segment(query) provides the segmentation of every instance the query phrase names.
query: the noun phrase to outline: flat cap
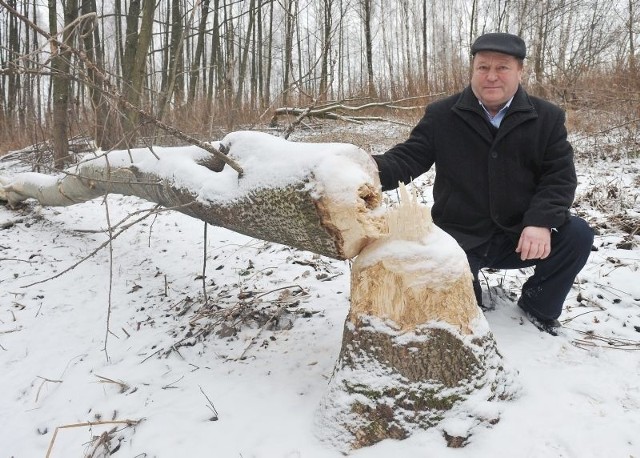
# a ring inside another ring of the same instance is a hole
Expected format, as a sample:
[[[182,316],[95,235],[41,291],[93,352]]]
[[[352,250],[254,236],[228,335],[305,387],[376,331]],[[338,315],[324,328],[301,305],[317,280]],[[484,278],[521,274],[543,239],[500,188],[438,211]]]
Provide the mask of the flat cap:
[[[524,59],[526,55],[526,46],[523,39],[516,35],[505,33],[488,33],[478,37],[472,45],[471,50],[472,55],[474,55],[480,51],[491,51],[498,52],[510,55],[520,59]]]

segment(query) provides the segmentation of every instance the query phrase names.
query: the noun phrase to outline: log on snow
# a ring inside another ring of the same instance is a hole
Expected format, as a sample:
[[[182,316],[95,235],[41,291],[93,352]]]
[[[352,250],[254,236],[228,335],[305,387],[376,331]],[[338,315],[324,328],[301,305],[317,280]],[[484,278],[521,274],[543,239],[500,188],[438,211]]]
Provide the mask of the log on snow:
[[[30,198],[37,199],[42,206],[65,206],[84,202],[110,193],[134,196],[172,208],[216,226],[223,227],[252,237],[284,244],[339,259],[351,258],[380,233],[379,212],[381,197],[376,167],[367,153],[350,144],[314,144],[296,143],[259,132],[236,132],[228,135],[217,145],[244,168],[241,176],[207,152],[197,147],[140,149],[110,152],[88,160],[68,169],[60,177],[28,172],[11,177],[0,177],[0,198],[13,205]]]

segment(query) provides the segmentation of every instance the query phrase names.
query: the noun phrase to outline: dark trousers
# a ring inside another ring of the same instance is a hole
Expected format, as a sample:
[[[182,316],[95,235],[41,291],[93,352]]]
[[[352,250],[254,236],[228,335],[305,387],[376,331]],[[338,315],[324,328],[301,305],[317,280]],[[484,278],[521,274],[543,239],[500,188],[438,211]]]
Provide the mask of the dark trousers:
[[[482,304],[482,294],[478,277],[479,270],[483,268],[508,269],[517,269],[535,266],[535,272],[523,285],[519,302],[523,308],[539,318],[546,319],[557,319],[561,314],[564,302],[578,273],[586,263],[591,250],[594,236],[593,231],[582,218],[572,216],[567,223],[553,231],[551,237],[551,253],[545,260],[538,259],[521,261],[519,253],[514,252],[518,242],[504,233],[497,233],[486,243],[466,253],[474,279],[474,288],[478,304]]]

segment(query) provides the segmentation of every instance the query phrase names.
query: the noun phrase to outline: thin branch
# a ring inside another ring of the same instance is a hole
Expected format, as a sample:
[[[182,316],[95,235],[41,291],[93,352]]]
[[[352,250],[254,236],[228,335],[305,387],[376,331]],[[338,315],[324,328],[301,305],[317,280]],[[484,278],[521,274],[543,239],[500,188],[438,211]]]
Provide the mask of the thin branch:
[[[56,428],[50,442],[45,458],[50,458],[57,435],[59,430],[64,429],[76,428],[83,427],[92,427],[102,425],[125,425],[129,427],[139,424],[142,420],[128,420],[118,420],[104,421],[88,422],[78,423],[65,425],[56,427]]]
[[[317,99],[313,99],[312,104],[305,109],[301,111],[297,118],[290,124],[284,132],[282,136],[284,139],[288,139],[291,134],[300,123],[311,113],[317,102]]]
[[[280,316],[284,311],[287,307],[284,305],[279,305],[267,322],[262,326],[254,338],[251,339],[251,340],[243,352],[238,358],[234,358],[235,360],[239,360],[241,361],[245,359],[248,352],[258,339],[264,330],[269,326],[271,322],[280,317]]]
[[[209,403],[209,409],[211,410],[214,415],[210,420],[212,421],[216,421],[220,418],[219,417],[218,413],[212,401],[211,400],[204,391],[200,385],[199,388],[201,392]]]
[[[0,261],[12,261],[23,262],[31,264],[32,262],[33,261],[27,260],[26,260],[15,258],[0,258]]]
[[[58,278],[63,275],[76,268],[76,267],[92,257],[96,254],[103,248],[107,246],[116,238],[133,226],[147,218],[156,213],[153,211],[149,211],[148,213],[139,218],[124,226],[116,233],[112,234],[110,238],[95,249],[89,254],[71,266],[55,275],[39,281],[26,285],[22,286],[22,288],[26,288],[52,280]]]
[[[37,391],[35,401],[37,403],[39,399],[40,393],[43,387],[47,382],[54,383],[63,383],[63,380],[55,380],[46,378],[44,377],[38,376],[36,377],[42,380],[42,382]]]
[[[207,222],[204,222],[204,232],[203,239],[204,237],[203,257],[202,278],[202,286],[203,290],[204,304],[207,305],[208,303],[208,298],[206,288],[206,277],[207,255],[207,238],[208,226]]]
[[[105,194],[103,201],[105,208],[105,212],[109,237],[108,241],[109,251],[109,277],[108,300],[104,345],[103,349],[108,363],[110,360],[108,352],[108,337],[110,333],[110,323],[112,308],[113,273],[113,231],[110,218],[108,199],[107,200],[108,194]]]

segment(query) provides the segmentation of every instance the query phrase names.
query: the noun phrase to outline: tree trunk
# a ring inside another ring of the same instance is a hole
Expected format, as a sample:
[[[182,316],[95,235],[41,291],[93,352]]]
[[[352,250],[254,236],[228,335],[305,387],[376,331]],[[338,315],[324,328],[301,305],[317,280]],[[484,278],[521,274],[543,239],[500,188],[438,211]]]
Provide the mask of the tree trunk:
[[[180,108],[184,102],[184,79],[183,75],[184,71],[183,57],[184,31],[183,17],[180,4],[182,0],[172,0],[171,5],[171,16],[169,56],[166,67],[163,70],[163,74],[166,74],[167,79],[162,88],[160,99],[158,106],[158,119],[162,119],[172,98],[174,99],[174,108]]]
[[[208,91],[207,96],[207,108],[210,116],[213,114],[214,110],[213,100],[215,95],[217,101],[220,101],[220,97],[221,83],[220,84],[222,62],[221,51],[219,16],[219,0],[214,0],[213,12],[214,10],[213,18],[211,52],[210,54]]]
[[[109,120],[109,101],[103,94],[103,82],[96,73],[94,69],[88,69],[87,71],[90,84],[88,88],[94,115],[94,140],[97,148],[105,150],[111,149],[118,143],[120,136],[119,130],[113,127],[115,120]],[[84,44],[84,48],[88,58],[91,61],[100,69],[104,70],[104,56],[100,36],[100,28],[96,20],[92,29],[88,29],[90,24],[86,24],[87,30],[83,30]],[[96,0],[82,0],[82,14],[96,13]]]
[[[29,198],[37,199],[43,206],[64,206],[76,204],[111,193],[136,196],[176,210],[215,225],[253,237],[284,244],[338,259],[352,258],[380,232],[374,211],[381,203],[376,167],[367,153],[352,145],[330,144],[310,144],[305,147],[268,134],[245,132],[228,135],[221,143],[230,156],[247,165],[241,178],[229,166],[222,171],[223,162],[198,147],[138,149],[128,151],[114,151],[70,169],[60,177],[31,173],[20,174],[13,178],[0,177],[0,199],[14,205]],[[279,178],[264,178],[265,170],[291,171]],[[360,177],[354,186],[348,172]],[[345,180],[335,180],[338,169]],[[313,152],[308,156],[302,155],[308,148]]]
[[[631,75],[636,75],[636,65],[635,46],[634,15],[635,17],[634,8],[634,0],[628,0],[628,21],[627,26],[629,49],[629,70]]]
[[[362,0],[363,12],[363,22],[365,38],[365,48],[367,72],[367,85],[369,98],[377,98],[377,93],[374,82],[373,61],[373,52],[372,33],[371,29],[373,0]]]
[[[289,104],[290,96],[289,92],[291,83],[290,80],[290,75],[292,66],[293,46],[293,41],[295,22],[295,18],[293,12],[293,0],[286,0],[284,5],[283,5],[285,17],[285,34],[284,41],[283,60],[282,64],[283,68],[283,82],[282,103],[286,106]]]
[[[68,138],[69,138],[69,117],[68,113],[70,93],[70,63],[71,53],[55,48],[52,52],[52,67],[53,71],[52,84],[53,107],[52,120],[52,136],[54,163],[54,168],[61,169],[70,162]],[[77,0],[69,0],[66,5],[64,13],[65,25],[69,26],[77,16]],[[49,10],[50,32],[54,37],[57,33],[57,13],[55,1],[49,0]],[[63,42],[71,46],[71,40],[75,31],[70,26],[63,31]]]
[[[238,77],[238,85],[237,85],[235,101],[234,105],[236,109],[242,111],[243,106],[242,101],[243,98],[244,84],[246,77],[248,57],[251,40],[255,19],[256,12],[255,9],[255,0],[250,0],[248,12],[249,17],[242,51],[241,50],[240,63]]]
[[[16,119],[15,115],[18,102],[18,97],[20,93],[20,81],[18,72],[11,72],[7,77],[6,89],[3,84],[1,97],[4,99],[6,97],[4,104],[7,124],[7,132],[12,133],[16,126]],[[7,64],[8,68],[14,70],[16,65],[13,61],[14,58],[22,54],[19,23],[17,19],[13,16],[7,17],[8,27],[7,39],[8,37],[9,58]],[[3,54],[3,60],[2,65],[6,61]]]
[[[197,40],[194,58],[190,70],[189,88],[188,97],[188,105],[193,106],[195,99],[198,81],[201,68],[206,68],[206,59],[203,58],[205,45],[205,36],[210,0],[204,0],[201,7],[201,15],[198,28]],[[207,82],[206,81],[203,75],[203,82]],[[209,71],[213,71],[211,68]]]
[[[268,28],[267,51],[267,58],[264,80],[262,106],[265,107],[269,106],[271,102],[271,79],[273,59],[273,42],[274,34],[273,36],[274,14],[274,1],[272,0],[269,5],[269,23]]]
[[[323,102],[328,99],[329,79],[329,61],[331,46],[332,14],[333,0],[323,0],[322,6],[323,8],[322,56],[321,61],[321,70],[319,88],[319,101]]]
[[[155,0],[144,0],[142,4],[142,21],[138,31],[138,16],[140,12],[140,0],[133,0],[130,5],[130,10],[127,16],[127,31],[126,46],[123,64],[124,93],[127,101],[135,107],[139,107],[141,103],[141,97],[146,75],[146,67],[147,55],[152,36],[152,29],[155,6]],[[128,147],[135,145],[137,134],[139,113],[135,110],[127,110],[124,128],[125,133],[124,144]]]
[[[453,239],[431,223],[429,209],[420,205],[403,190],[400,207],[385,214],[389,233],[364,248],[353,264],[351,280],[351,308],[345,324],[340,356],[319,413],[320,436],[344,452],[371,445],[385,439],[404,439],[414,431],[440,425],[448,444],[453,447],[464,446],[472,430],[481,424],[494,424],[500,419],[497,410],[486,407],[474,413],[474,406],[480,402],[509,399],[514,393],[512,375],[506,371],[487,323],[476,303],[466,256]],[[461,419],[451,431],[443,420],[456,417]]]

